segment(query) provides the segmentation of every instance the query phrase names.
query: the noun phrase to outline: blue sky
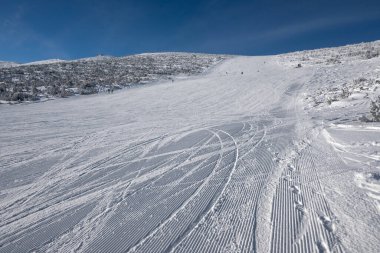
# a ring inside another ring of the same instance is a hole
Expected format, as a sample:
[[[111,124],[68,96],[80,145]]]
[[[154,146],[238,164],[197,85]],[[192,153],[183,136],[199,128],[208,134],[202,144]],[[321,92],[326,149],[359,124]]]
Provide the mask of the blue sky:
[[[178,51],[254,55],[273,54],[298,50],[334,46],[380,39],[380,0],[374,0],[245,0],[127,0],[123,1],[113,0],[102,1],[96,0],[49,0],[0,0],[0,60],[6,61],[25,62],[52,58],[73,59],[103,54],[119,56],[145,52]]]

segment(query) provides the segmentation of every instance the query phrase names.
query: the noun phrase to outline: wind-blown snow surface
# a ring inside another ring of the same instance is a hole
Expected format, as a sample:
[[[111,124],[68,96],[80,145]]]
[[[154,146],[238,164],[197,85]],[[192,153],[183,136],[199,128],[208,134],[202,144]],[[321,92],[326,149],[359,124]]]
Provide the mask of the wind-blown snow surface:
[[[314,109],[308,108],[305,97],[331,75],[318,64],[296,69],[292,64],[284,64],[285,56],[268,57],[237,57],[227,60],[208,73],[194,78],[121,91],[116,94],[67,99],[35,104],[1,107],[0,144],[0,252],[27,252],[31,251],[62,252],[343,252],[380,252],[379,166],[380,128],[379,124],[347,121],[342,125],[330,115],[340,115],[330,106]],[[359,69],[352,63],[339,65],[339,73],[349,78]],[[364,67],[379,66],[379,58],[360,62]]]

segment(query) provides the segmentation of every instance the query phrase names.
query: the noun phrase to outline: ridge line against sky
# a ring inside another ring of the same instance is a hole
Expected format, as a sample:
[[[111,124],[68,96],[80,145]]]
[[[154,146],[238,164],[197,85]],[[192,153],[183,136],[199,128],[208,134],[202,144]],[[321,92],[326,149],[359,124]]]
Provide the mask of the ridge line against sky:
[[[148,52],[164,52],[174,51],[250,55],[268,55],[301,50],[344,45],[380,39],[380,1],[376,0],[359,1],[355,0],[321,0],[317,1],[299,0],[238,0],[234,1],[220,0],[167,0],[163,1],[141,0],[120,1],[116,0],[101,1],[79,0],[56,1],[38,0],[33,1],[19,0],[0,0],[2,8],[0,10],[0,61],[28,62],[54,58],[69,60],[93,56],[100,54],[119,56]]]

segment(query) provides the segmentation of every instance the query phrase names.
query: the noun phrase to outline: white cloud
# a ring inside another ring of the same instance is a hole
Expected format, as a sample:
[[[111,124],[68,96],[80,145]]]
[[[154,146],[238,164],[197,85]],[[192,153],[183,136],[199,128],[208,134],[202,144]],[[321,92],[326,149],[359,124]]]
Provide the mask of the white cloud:
[[[331,28],[357,23],[370,20],[377,19],[380,17],[380,13],[378,12],[372,14],[352,16],[340,17],[328,17],[309,20],[305,22],[300,22],[298,23],[285,25],[278,28],[263,32],[255,35],[254,38],[257,39],[274,39],[292,36],[295,35],[305,33],[305,32],[321,30]]]

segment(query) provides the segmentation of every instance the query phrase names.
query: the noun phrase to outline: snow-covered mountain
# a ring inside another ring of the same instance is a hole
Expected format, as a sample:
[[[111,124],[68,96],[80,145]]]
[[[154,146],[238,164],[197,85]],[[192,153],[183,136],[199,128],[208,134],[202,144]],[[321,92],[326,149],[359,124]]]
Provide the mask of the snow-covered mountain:
[[[12,67],[20,65],[19,64],[12,62],[10,62],[0,61],[0,68],[7,68]]]
[[[211,66],[226,58],[226,56],[216,55],[177,53],[163,53],[161,54],[148,54],[123,57],[99,56],[70,61],[54,60],[50,60],[35,62],[9,67],[4,67],[0,69],[0,100],[13,101],[20,101],[37,100],[48,97],[64,97],[77,94],[92,94],[101,92],[110,89],[115,89],[138,84],[144,84],[160,80],[171,79],[179,75],[192,75],[201,73]]]
[[[48,60],[44,60],[32,62],[22,64],[20,64],[24,66],[31,65],[39,65],[46,64],[59,63],[66,62],[65,60],[57,59],[50,59]]]
[[[163,79],[158,83],[112,93],[12,106],[2,105],[0,109],[0,252],[260,252],[380,252],[380,121],[380,72],[379,41],[369,43],[271,56],[250,57],[244,56],[229,57],[185,54],[153,54],[83,63],[57,63],[6,71],[26,79],[52,81],[71,75],[76,77],[70,80],[122,80],[131,76],[152,80],[170,75],[187,74],[186,78]]]

